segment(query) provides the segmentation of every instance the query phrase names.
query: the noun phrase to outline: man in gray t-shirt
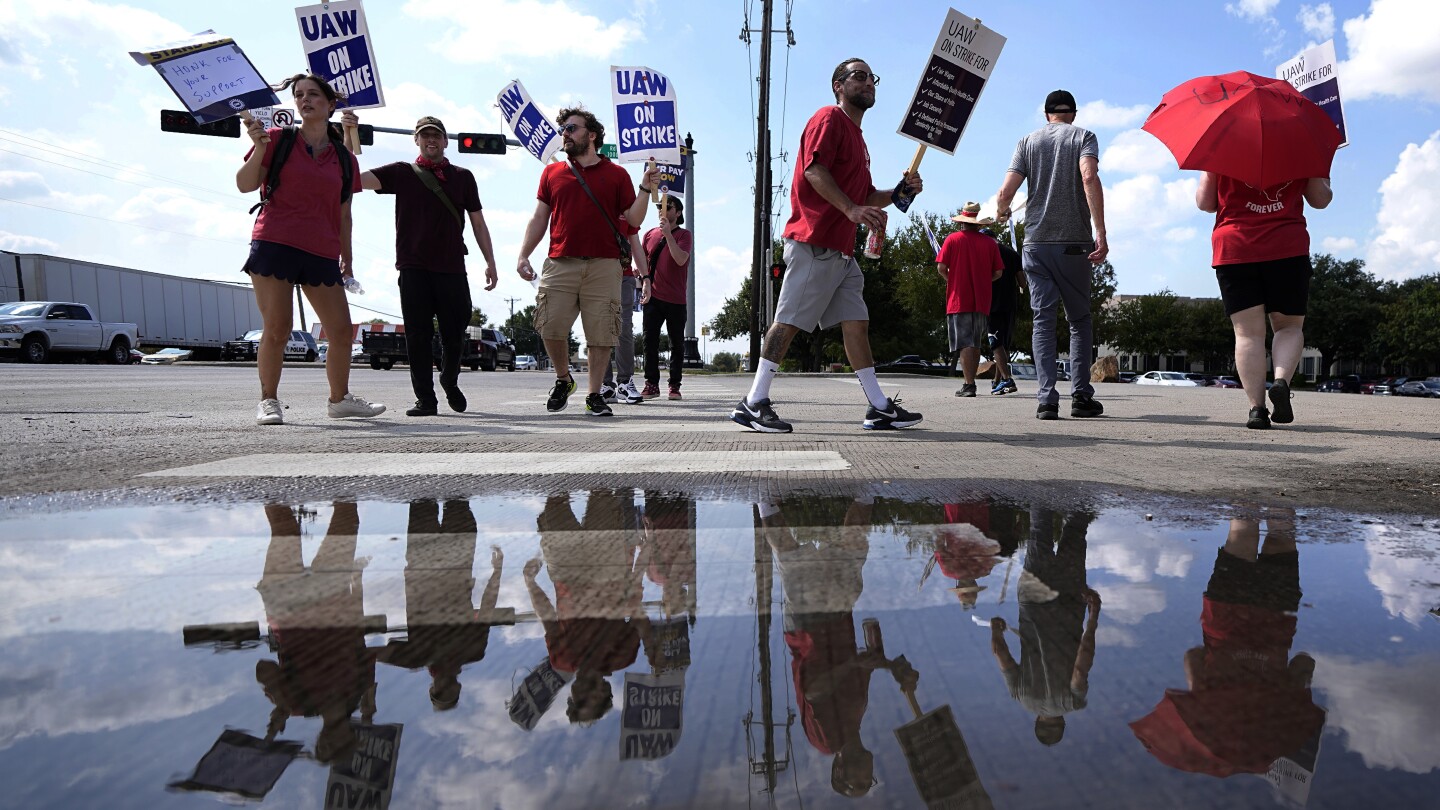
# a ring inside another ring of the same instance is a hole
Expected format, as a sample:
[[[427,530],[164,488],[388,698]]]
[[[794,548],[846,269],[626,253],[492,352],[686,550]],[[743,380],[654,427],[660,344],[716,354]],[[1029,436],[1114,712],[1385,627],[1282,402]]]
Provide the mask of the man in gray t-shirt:
[[[1102,263],[1108,254],[1102,188],[1098,172],[1098,146],[1095,134],[1073,125],[1077,102],[1068,91],[1056,90],[1045,98],[1046,125],[1020,140],[997,198],[998,219],[1009,219],[1012,200],[1022,181],[1028,181],[1022,263],[1030,284],[1033,321],[1032,345],[1037,371],[1037,419],[1058,420],[1056,315],[1062,302],[1070,325],[1071,416],[1079,418],[1101,416],[1104,407],[1095,399],[1089,371],[1093,339],[1090,306],[1092,266]]]

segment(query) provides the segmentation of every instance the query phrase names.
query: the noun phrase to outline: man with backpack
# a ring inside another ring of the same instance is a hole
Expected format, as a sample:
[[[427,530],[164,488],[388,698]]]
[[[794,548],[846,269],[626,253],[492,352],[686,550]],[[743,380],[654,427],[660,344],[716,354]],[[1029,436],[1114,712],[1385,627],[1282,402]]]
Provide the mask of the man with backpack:
[[[473,173],[450,162],[444,153],[449,140],[443,123],[433,115],[419,118],[413,134],[420,153],[415,162],[395,162],[361,173],[362,188],[395,196],[396,260],[410,374],[416,402],[405,414],[416,417],[437,415],[438,403],[432,376],[434,325],[438,321],[441,349],[440,382],[451,410],[464,413],[468,403],[458,384],[465,334],[473,310],[465,264],[464,221],[467,216],[486,265],[486,290],[494,289],[498,280],[491,239],[484,217]],[[358,125],[358,116],[348,110],[341,119],[348,126]]]

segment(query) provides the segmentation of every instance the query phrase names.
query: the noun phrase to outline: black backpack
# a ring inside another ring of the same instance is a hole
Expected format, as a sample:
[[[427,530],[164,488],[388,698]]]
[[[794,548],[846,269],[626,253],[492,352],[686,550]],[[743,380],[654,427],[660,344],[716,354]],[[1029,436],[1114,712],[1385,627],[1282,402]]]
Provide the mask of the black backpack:
[[[280,181],[280,171],[293,149],[298,138],[298,127],[287,126],[282,128],[265,182],[261,188],[261,199],[248,212],[254,214],[262,209],[274,195]],[[327,128],[332,147],[335,148],[340,162],[342,183],[341,196],[342,205],[351,199],[353,179],[353,171],[351,154],[333,128]]]

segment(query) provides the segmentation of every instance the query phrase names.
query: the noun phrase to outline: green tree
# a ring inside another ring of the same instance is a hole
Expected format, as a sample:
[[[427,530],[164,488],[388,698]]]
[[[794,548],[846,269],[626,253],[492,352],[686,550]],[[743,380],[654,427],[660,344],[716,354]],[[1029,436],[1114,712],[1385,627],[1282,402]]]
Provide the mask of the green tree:
[[[1411,371],[1429,372],[1440,359],[1440,273],[1410,280],[1394,286],[1392,293],[1393,301],[1382,308],[1382,316],[1378,331],[1379,344],[1385,361],[1402,365]],[[1309,322],[1307,318],[1307,338]]]
[[[486,316],[479,307],[472,307],[472,311],[468,326],[484,327],[488,325]]]
[[[1374,342],[1377,326],[1381,321],[1385,297],[1380,281],[1364,270],[1364,260],[1355,259],[1340,261],[1328,254],[1313,254],[1312,261],[1314,272],[1310,281],[1308,310],[1304,326],[1306,343],[1321,352],[1320,373],[1325,376],[1336,360],[1363,360],[1378,348]]]
[[[739,354],[731,352],[719,352],[711,357],[710,366],[712,370],[720,372],[735,372],[740,370],[741,358]]]
[[[1163,290],[1155,294],[1139,296],[1114,306],[1109,316],[1112,332],[1110,343],[1123,352],[1149,355],[1172,354],[1184,348],[1185,325],[1190,316],[1186,308],[1170,290]]]
[[[1181,347],[1190,357],[1202,359],[1208,368],[1222,367],[1227,369],[1233,366],[1234,331],[1230,321],[1225,314],[1223,302],[1217,299],[1204,299],[1187,307],[1183,324],[1182,343]]]

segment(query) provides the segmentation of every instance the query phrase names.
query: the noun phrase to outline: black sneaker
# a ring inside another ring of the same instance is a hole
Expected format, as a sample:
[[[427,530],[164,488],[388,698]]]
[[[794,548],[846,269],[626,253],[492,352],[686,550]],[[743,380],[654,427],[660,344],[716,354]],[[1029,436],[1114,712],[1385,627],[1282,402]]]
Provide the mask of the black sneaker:
[[[862,427],[868,430],[880,430],[909,428],[920,423],[923,418],[922,414],[909,412],[899,406],[899,399],[888,399],[884,408],[878,409],[872,405],[868,409]],[[973,396],[974,385],[969,385],[972,390],[971,396]]]
[[[406,416],[417,417],[435,416],[438,412],[438,408],[436,403],[426,403],[421,401],[417,401],[414,406],[406,410]]]
[[[1013,379],[1005,379],[1002,393],[1018,393],[1018,387]]]
[[[1263,407],[1254,407],[1249,412],[1246,427],[1250,429],[1270,429],[1272,420],[1270,413]]]
[[[1287,381],[1277,379],[1267,393],[1273,409],[1271,419],[1274,423],[1287,424],[1295,421],[1291,403],[1292,395]]]
[[[955,396],[965,398],[974,398],[977,394],[977,384],[962,384],[961,388],[955,392]]]
[[[1040,404],[1037,408],[1036,419],[1048,421],[1059,419],[1058,412],[1058,404]]]
[[[587,395],[585,402],[587,415],[597,417],[608,417],[613,416],[613,412],[609,405],[602,394],[596,393]]]
[[[547,401],[547,410],[552,413],[561,411],[566,408],[569,396],[576,390],[576,384],[572,376],[562,379],[557,379],[554,387]]]
[[[461,390],[456,386],[449,386],[444,388],[448,404],[451,409],[456,412],[465,412],[468,406],[467,399]]]
[[[1075,418],[1089,418],[1101,416],[1104,411],[1103,405],[1089,394],[1077,393],[1072,396],[1071,416]]]
[[[758,432],[771,433],[789,433],[793,431],[790,424],[779,419],[768,398],[752,405],[743,397],[730,415],[730,419],[738,424]]]

